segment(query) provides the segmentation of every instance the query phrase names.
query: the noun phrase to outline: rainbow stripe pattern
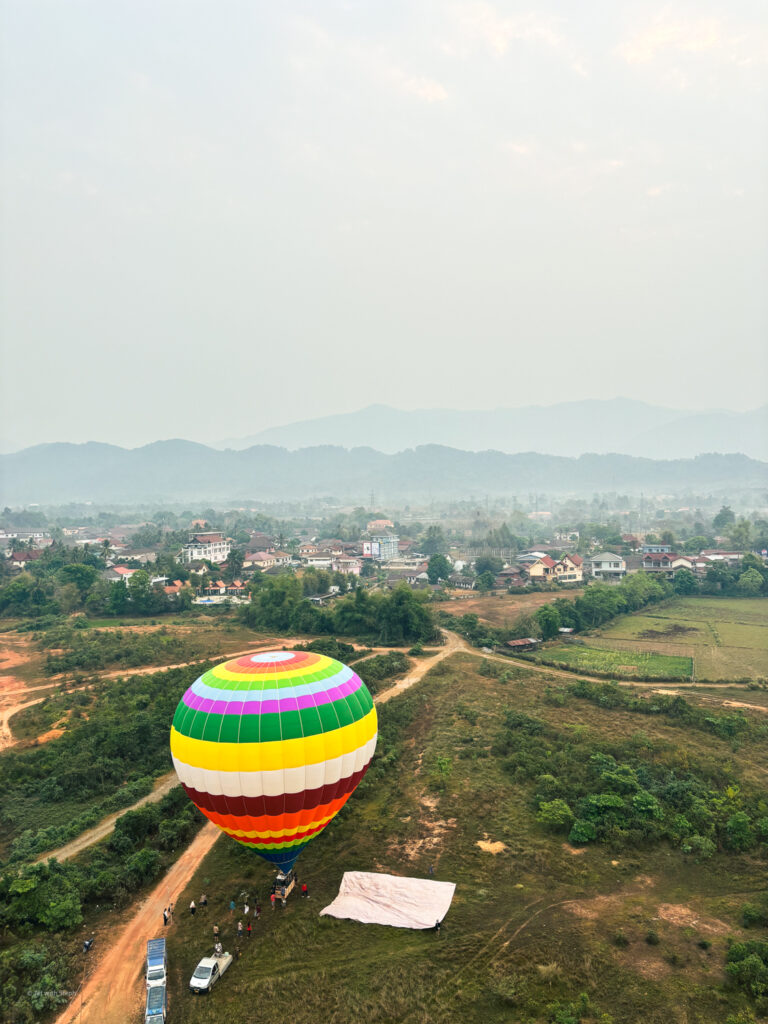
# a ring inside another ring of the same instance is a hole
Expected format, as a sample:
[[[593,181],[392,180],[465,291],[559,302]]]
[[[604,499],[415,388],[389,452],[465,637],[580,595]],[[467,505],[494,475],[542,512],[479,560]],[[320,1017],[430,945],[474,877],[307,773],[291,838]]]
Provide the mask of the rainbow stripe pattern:
[[[270,651],[241,657],[216,666],[197,679],[183,696],[174,715],[170,740],[172,757],[179,780],[196,807],[226,833],[284,871],[291,868],[300,852],[335,816],[362,779],[373,757],[377,739],[377,715],[369,690],[352,669],[329,657],[309,652]]]

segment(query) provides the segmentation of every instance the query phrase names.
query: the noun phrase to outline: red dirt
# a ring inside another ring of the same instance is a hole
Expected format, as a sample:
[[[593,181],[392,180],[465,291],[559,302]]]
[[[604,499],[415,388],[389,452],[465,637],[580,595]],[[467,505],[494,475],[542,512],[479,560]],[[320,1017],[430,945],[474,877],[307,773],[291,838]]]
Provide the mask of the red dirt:
[[[82,990],[56,1020],[56,1024],[122,1024],[140,1017],[144,990],[141,974],[146,950],[146,939],[155,935],[162,926],[162,910],[170,903],[175,903],[189,880],[222,833],[210,822],[200,832],[164,877],[141,904],[139,909],[120,934],[118,940],[102,957]]]
[[[53,728],[37,737],[34,742],[37,746],[50,740],[58,738],[66,731],[62,728]]]

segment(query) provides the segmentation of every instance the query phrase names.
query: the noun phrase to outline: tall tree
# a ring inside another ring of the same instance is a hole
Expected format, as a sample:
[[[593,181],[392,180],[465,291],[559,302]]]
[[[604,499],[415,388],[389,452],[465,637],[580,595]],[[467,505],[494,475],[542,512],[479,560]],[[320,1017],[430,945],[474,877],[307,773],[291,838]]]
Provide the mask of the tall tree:
[[[436,584],[439,579],[447,580],[451,573],[452,569],[452,565],[446,556],[442,554],[433,554],[429,560],[427,570],[428,577],[431,584]]]
[[[713,528],[718,531],[721,531],[731,524],[735,522],[735,515],[732,509],[728,506],[723,505],[713,519]]]
[[[424,536],[420,541],[419,546],[423,554],[428,555],[444,553],[447,548],[447,542],[441,527],[432,524],[427,530]]]

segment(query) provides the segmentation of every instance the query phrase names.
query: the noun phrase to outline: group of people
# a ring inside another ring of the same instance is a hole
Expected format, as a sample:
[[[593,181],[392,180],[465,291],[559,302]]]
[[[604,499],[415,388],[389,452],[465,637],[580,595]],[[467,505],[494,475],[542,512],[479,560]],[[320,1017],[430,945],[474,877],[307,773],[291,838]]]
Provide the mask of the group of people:
[[[237,921],[236,930],[238,941],[245,937],[250,939],[253,931],[252,921],[258,921],[261,915],[262,905],[257,899],[252,909],[247,895],[242,894],[244,898],[242,917]],[[272,885],[270,895],[271,906],[274,911],[276,899],[280,898],[282,906],[286,907],[287,893],[285,884],[278,885],[276,880]],[[189,914],[194,917],[198,909],[205,911],[208,905],[208,898],[206,893],[202,893],[198,901],[192,900],[189,905]],[[173,902],[163,909],[163,925],[167,926],[169,922],[173,920]],[[212,927],[215,951],[221,947],[219,925],[215,922]],[[308,884],[304,882],[300,886],[301,898],[309,898]],[[238,905],[233,898],[229,904],[230,917],[234,917]],[[294,875],[294,885],[299,886],[298,878]]]

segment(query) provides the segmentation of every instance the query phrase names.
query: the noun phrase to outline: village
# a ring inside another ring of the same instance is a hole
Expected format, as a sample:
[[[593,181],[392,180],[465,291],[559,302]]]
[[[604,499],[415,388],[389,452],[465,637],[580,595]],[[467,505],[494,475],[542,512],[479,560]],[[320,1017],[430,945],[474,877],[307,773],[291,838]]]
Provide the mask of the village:
[[[215,529],[216,521],[231,522],[231,514],[194,519],[172,531],[144,522],[119,524],[97,534],[90,525],[27,529],[0,528],[0,571],[9,578],[30,570],[54,542],[100,556],[103,583],[149,587],[165,608],[246,604],[266,579],[291,573],[302,579],[305,596],[319,607],[358,587],[386,590],[402,585],[449,599],[471,591],[487,593],[575,589],[593,582],[617,584],[629,574],[642,573],[676,583],[676,590],[691,592],[716,579],[719,567],[735,572],[748,553],[764,564],[767,558],[761,522],[739,521],[727,505],[721,507],[707,533],[677,539],[670,529],[618,533],[616,525],[551,527],[536,509],[528,513],[530,537],[513,536],[504,522],[479,539],[450,520],[413,524],[379,516],[362,522],[358,511],[359,529],[344,527],[345,539],[313,531],[311,523],[295,529]]]

